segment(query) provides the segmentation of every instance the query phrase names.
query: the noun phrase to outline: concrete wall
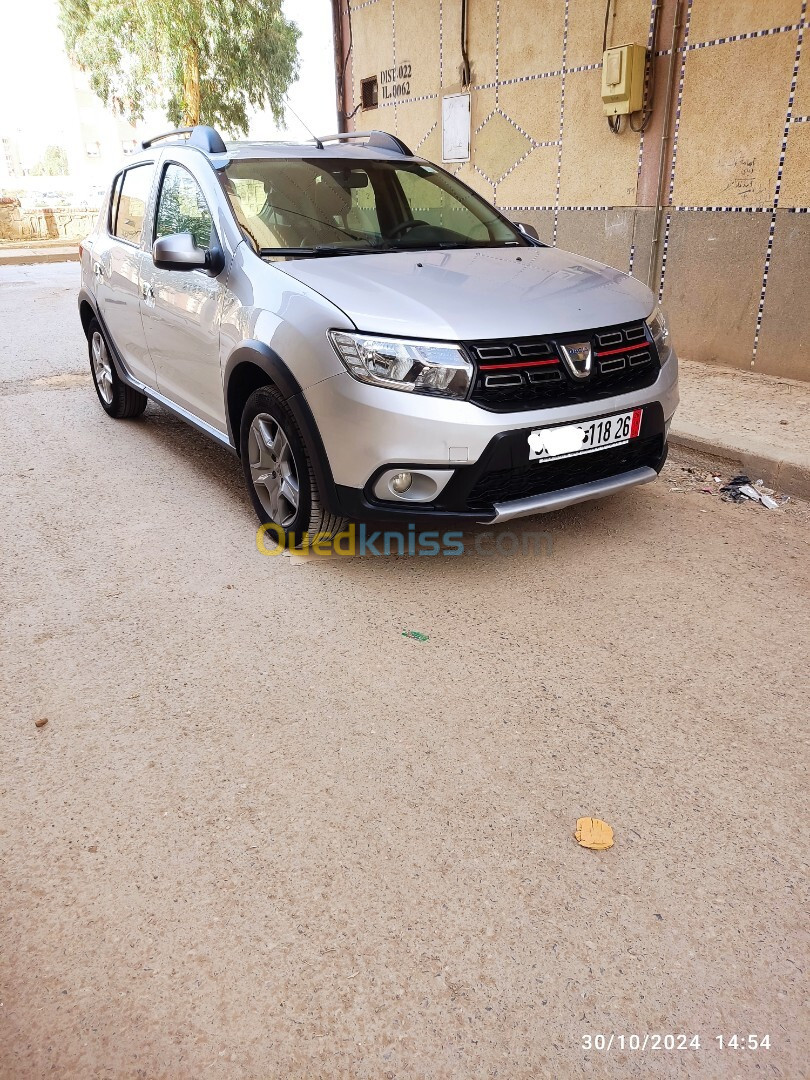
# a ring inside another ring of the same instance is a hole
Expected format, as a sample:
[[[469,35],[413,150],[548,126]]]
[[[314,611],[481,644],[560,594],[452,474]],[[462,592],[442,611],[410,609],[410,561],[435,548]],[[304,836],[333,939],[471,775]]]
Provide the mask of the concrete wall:
[[[675,0],[662,0],[656,69],[655,109],[647,132],[611,134],[601,109],[600,87],[605,0],[469,0],[468,52],[472,67],[472,161],[447,167],[514,218],[535,223],[543,240],[602,260],[649,281],[669,312],[677,345],[683,356],[798,378],[810,379],[810,212],[810,45],[804,0],[684,0],[676,53],[671,142],[665,146],[660,252],[649,270]],[[348,71],[349,112],[360,99],[360,80],[405,62],[413,66],[408,97],[357,114],[349,125],[393,131],[419,153],[441,162],[441,96],[461,90],[461,0],[351,0],[352,56]],[[653,0],[614,0],[608,44],[649,43]],[[339,0],[345,24],[346,0]]]
[[[73,208],[60,206],[29,209],[21,209],[18,199],[0,199],[0,242],[22,242],[63,239],[67,241],[79,241],[91,231],[98,216],[98,209]]]

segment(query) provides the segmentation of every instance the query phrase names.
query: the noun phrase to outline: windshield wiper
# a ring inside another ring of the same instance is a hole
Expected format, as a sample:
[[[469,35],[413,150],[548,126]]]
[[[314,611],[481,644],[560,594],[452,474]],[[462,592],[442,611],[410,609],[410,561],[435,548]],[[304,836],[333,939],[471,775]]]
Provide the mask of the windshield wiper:
[[[265,257],[279,256],[288,257],[315,257],[394,253],[408,253],[415,254],[426,251],[449,250],[467,250],[491,248],[498,245],[485,244],[474,242],[437,242],[415,245],[371,245],[364,247],[357,247],[338,245],[318,245],[292,248],[284,247],[260,249],[259,254]]]
[[[502,247],[519,247],[520,245],[515,242],[506,241],[502,243],[489,243],[473,241],[462,242],[456,241],[448,241],[446,242],[438,242],[431,244],[427,244],[410,250],[450,250],[454,249],[473,250],[491,250]]]
[[[335,255],[351,255],[368,253],[378,250],[371,247],[357,247],[326,245],[318,245],[307,247],[281,247],[260,249],[259,254],[263,256],[296,256],[313,257]]]

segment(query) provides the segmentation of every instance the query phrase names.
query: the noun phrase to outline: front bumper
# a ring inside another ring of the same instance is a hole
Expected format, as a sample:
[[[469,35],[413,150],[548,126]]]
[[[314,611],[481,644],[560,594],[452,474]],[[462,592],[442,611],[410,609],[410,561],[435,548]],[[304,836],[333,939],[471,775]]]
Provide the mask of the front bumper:
[[[360,520],[387,520],[449,518],[489,522],[551,510],[655,478],[666,458],[666,430],[678,403],[677,358],[672,351],[654,384],[639,391],[575,405],[507,413],[492,413],[469,402],[451,401],[387,390],[358,382],[346,373],[331,377],[307,389],[305,396],[323,441],[335,487],[336,511]],[[645,406],[640,437],[627,444],[573,458],[529,464],[526,437],[534,428],[581,422],[638,407]],[[380,500],[373,491],[378,478],[390,468],[415,469],[447,470],[452,476],[431,504]]]

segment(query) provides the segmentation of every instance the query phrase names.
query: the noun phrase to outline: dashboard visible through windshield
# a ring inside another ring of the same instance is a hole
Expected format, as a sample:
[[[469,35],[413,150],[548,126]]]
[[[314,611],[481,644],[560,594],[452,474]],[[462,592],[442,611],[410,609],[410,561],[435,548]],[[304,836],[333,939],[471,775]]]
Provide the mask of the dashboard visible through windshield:
[[[243,233],[256,252],[264,256],[305,256],[358,254],[384,251],[521,246],[528,243],[519,230],[485,201],[438,167],[426,163],[330,159],[249,159],[233,161],[221,174],[225,190]]]

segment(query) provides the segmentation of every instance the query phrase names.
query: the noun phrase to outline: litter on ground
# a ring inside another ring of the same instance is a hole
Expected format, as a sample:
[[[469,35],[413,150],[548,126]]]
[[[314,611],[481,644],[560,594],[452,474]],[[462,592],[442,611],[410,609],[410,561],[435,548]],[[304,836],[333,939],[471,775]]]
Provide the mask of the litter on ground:
[[[738,503],[747,500],[760,503],[770,510],[778,509],[780,505],[788,501],[788,496],[781,496],[779,500],[772,498],[773,489],[765,488],[762,479],[752,485],[749,478],[744,475],[735,476],[724,486],[720,489],[722,498],[726,501]]]
[[[612,827],[602,820],[588,817],[578,818],[574,835],[580,846],[594,850],[606,850],[612,847],[614,843]]]
[[[773,488],[767,487],[760,478],[753,483],[748,475],[738,474],[724,481],[721,476],[695,468],[683,466],[680,477],[669,476],[670,492],[677,493],[697,492],[713,496],[719,495],[722,501],[739,504],[751,502],[760,504],[770,510],[780,509],[790,501],[789,496],[781,494],[777,495]]]
[[[421,642],[429,641],[429,635],[417,631],[409,630],[402,630],[402,636]]]

